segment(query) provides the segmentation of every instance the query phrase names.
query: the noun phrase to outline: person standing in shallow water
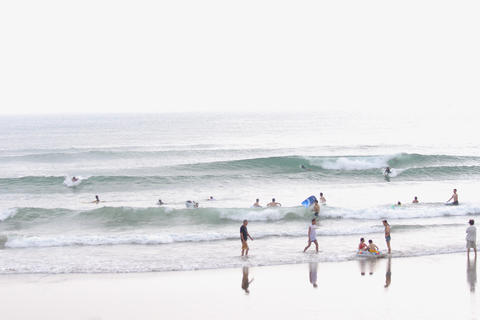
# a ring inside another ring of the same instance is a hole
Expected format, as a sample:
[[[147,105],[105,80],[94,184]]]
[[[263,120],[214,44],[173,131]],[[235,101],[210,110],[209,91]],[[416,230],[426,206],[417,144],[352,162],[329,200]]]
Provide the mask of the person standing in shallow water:
[[[383,220],[383,224],[385,228],[385,238],[389,255],[391,252],[390,242],[391,240],[390,230],[390,226],[387,221],[388,220]]]
[[[474,252],[475,257],[475,259],[477,255],[476,246],[476,228],[474,225],[474,220],[470,218],[469,222],[469,226],[466,230],[467,235],[466,236],[466,242],[467,254],[469,257],[470,253],[470,249],[472,248]]]
[[[253,238],[249,235],[247,228],[248,222],[247,220],[244,220],[242,225],[240,228],[240,237],[242,244],[241,256],[247,256],[249,251],[249,248],[247,242],[248,238],[250,238],[253,242]]]
[[[312,242],[315,244],[316,248],[316,252],[318,253],[318,243],[316,237],[316,219],[312,219],[312,223],[309,227],[308,232],[308,243],[303,252],[307,252],[305,251],[310,247]]]
[[[449,203],[452,205],[457,205],[459,204],[458,199],[457,189],[453,189],[453,193],[449,200],[446,202]],[[454,201],[450,203],[451,200],[452,200]]]

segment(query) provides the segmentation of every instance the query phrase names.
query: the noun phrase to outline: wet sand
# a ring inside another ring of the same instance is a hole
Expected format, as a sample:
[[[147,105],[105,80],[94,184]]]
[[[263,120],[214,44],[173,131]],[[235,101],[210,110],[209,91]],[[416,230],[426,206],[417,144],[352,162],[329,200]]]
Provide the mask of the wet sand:
[[[307,319],[311,318],[342,319],[480,319],[480,296],[477,291],[477,268],[475,260],[467,261],[466,253],[420,257],[353,261],[337,263],[317,263],[263,267],[176,272],[124,274],[0,275],[1,319],[213,319]]]

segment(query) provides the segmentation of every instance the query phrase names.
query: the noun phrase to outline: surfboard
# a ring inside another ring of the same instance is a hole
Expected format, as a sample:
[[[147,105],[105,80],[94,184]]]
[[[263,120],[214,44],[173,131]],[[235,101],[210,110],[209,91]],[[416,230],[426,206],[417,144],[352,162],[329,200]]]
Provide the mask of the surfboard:
[[[315,200],[317,200],[315,196],[313,195],[311,196],[306,199],[301,203],[302,205],[303,206],[307,208],[314,204]]]

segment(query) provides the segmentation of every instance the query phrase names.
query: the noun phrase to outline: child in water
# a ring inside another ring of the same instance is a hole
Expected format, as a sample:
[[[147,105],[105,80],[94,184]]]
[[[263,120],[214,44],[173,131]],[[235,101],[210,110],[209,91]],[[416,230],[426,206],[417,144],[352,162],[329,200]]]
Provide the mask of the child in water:
[[[374,244],[372,240],[369,240],[368,251],[372,253],[379,253],[379,248]]]
[[[368,249],[368,247],[366,243],[365,242],[364,238],[361,238],[360,241],[358,248],[359,251],[367,251]]]

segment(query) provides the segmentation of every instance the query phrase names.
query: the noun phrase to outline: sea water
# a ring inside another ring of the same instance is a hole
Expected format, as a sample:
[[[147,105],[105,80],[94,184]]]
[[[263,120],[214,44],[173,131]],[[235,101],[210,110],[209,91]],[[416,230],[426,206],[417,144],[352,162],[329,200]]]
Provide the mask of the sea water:
[[[289,113],[257,114],[227,113],[208,113],[200,114],[3,116],[0,121],[0,273],[137,272],[233,267],[243,265],[267,265],[313,261],[338,261],[354,259],[359,237],[371,239],[385,252],[382,221],[387,218],[392,226],[392,248],[394,256],[428,255],[463,251],[466,222],[480,213],[478,192],[480,173],[480,144],[473,133],[476,126],[475,118],[432,117],[428,116],[375,114],[331,110],[305,114]],[[310,209],[301,207],[300,203],[310,195],[318,196],[322,191],[328,203],[321,207],[318,231],[320,254],[302,253],[313,214]],[[240,258],[239,228],[244,218],[249,220],[248,229],[254,240],[249,242],[251,250],[249,259]],[[445,206],[453,188],[459,189],[460,206]],[[199,201],[199,209],[186,208],[185,200]],[[283,205],[279,208],[264,208],[273,198]],[[383,176],[385,166],[393,167],[390,180]],[[251,208],[257,197],[263,208]],[[420,204],[411,204],[414,196],[418,196]],[[156,205],[159,199],[166,203],[162,206]],[[97,194],[102,202],[94,203]]]

